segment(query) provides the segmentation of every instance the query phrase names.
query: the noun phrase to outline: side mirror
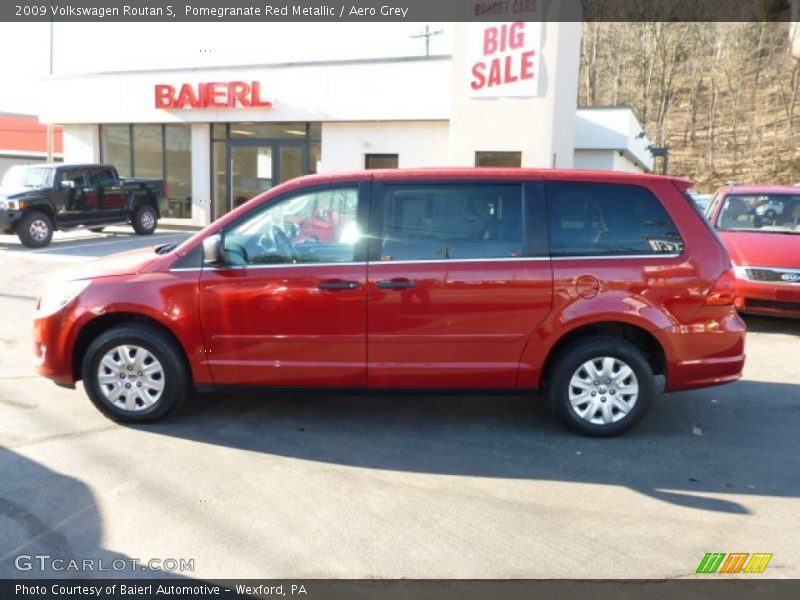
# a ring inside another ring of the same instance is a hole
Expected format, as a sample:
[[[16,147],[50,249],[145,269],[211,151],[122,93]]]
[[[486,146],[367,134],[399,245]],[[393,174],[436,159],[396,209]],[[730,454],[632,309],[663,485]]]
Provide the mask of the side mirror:
[[[205,265],[216,266],[220,266],[224,264],[224,256],[222,235],[216,234],[208,237],[203,240],[203,262]]]
[[[59,186],[63,189],[75,189],[77,186],[75,181],[71,180],[63,180]]]

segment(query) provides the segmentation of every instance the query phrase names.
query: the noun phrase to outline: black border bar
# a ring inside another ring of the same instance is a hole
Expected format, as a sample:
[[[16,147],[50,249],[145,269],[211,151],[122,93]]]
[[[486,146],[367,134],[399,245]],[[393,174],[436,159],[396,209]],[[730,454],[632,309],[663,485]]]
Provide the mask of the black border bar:
[[[35,22],[259,22],[432,22],[509,21],[646,21],[787,21],[791,19],[791,0],[348,0],[16,0],[3,0],[0,4],[0,21]]]
[[[0,599],[83,600],[92,598],[106,600],[173,600],[180,599],[203,600],[237,600],[247,598],[266,600],[285,598],[312,600],[412,600],[514,600],[526,598],[541,600],[628,600],[673,600],[677,598],[688,600],[739,600],[799,597],[800,581],[766,579],[752,575],[739,579],[723,579],[716,574],[700,579],[660,580],[457,580],[415,579],[391,580],[233,580],[203,581],[188,579],[82,579],[0,580]]]

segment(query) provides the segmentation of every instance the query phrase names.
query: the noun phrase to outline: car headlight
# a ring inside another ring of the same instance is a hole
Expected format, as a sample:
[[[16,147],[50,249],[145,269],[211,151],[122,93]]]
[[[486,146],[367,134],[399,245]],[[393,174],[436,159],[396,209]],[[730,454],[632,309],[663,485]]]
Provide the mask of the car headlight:
[[[85,280],[61,281],[52,281],[47,283],[37,305],[37,316],[42,317],[54,314],[60,310],[68,304],[87,288],[91,282],[90,278]]]
[[[6,200],[0,199],[0,210],[5,209],[7,208],[7,204]]]
[[[747,267],[738,265],[733,263],[734,272],[737,278],[742,279],[749,279],[747,271]]]

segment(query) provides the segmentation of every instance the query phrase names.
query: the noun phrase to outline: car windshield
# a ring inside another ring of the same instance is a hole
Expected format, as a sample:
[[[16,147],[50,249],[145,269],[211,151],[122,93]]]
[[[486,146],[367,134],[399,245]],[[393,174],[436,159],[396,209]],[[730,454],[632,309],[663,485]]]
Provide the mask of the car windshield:
[[[1,187],[14,188],[26,187],[30,188],[51,187],[55,170],[53,167],[29,166],[16,165],[10,168],[3,178]]]
[[[748,231],[784,233],[800,233],[800,195],[782,194],[731,194],[726,197],[717,221],[717,229],[728,231]]]

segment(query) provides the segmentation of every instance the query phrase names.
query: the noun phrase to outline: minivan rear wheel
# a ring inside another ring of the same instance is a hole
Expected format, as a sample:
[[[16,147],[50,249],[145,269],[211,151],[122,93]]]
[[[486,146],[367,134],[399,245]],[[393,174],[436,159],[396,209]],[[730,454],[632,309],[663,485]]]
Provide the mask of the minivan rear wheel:
[[[574,344],[556,357],[547,380],[547,394],[551,407],[562,422],[569,427],[590,436],[614,436],[628,430],[642,419],[652,403],[656,388],[654,376],[650,365],[639,348],[623,340],[612,338],[595,338]]]
[[[140,325],[121,325],[110,329],[99,336],[89,345],[82,364],[82,376],[86,391],[94,405],[105,415],[115,421],[132,423],[151,422],[162,418],[174,410],[186,395],[188,384],[188,373],[179,349],[172,340],[153,328]]]

